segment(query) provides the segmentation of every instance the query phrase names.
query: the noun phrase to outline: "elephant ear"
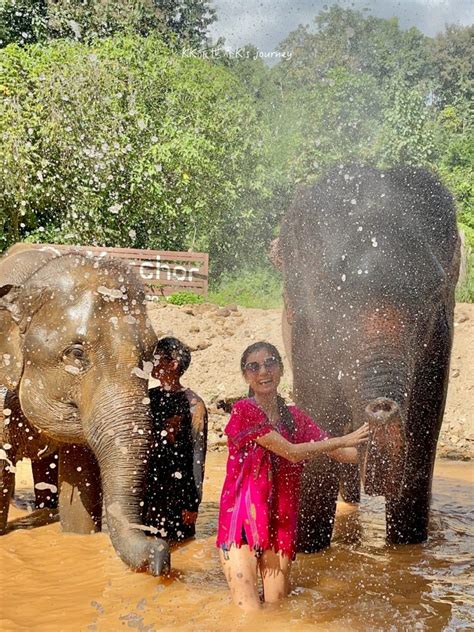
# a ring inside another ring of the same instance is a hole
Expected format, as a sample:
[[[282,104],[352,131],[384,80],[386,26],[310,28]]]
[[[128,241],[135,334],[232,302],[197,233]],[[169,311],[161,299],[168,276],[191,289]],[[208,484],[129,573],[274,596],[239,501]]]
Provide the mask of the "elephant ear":
[[[19,309],[18,300],[21,290],[18,286],[15,286],[10,284],[6,284],[0,287],[0,310],[5,310],[9,312],[12,319],[16,322],[18,322],[19,313]]]
[[[10,284],[6,284],[0,287],[0,310],[5,310],[9,312],[11,318],[18,326],[21,333],[25,333],[32,316],[50,299],[51,291],[49,288],[41,287],[24,288]]]

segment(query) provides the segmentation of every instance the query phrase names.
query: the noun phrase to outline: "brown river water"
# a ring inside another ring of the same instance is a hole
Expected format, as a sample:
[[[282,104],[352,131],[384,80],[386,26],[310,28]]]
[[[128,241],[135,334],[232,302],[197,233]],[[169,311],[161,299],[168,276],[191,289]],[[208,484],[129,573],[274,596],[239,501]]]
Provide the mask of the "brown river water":
[[[209,632],[224,630],[269,632],[318,630],[325,631],[446,631],[474,630],[473,547],[474,466],[470,463],[438,461],[435,472],[430,539],[425,545],[390,548],[386,545],[382,499],[364,497],[359,510],[342,502],[338,507],[335,535],[331,548],[323,553],[299,556],[292,570],[293,593],[281,605],[270,607],[255,614],[243,614],[233,606],[218,561],[217,550],[214,545],[219,495],[225,468],[226,453],[211,452],[208,456],[204,499],[198,520],[197,539],[173,551],[171,578],[161,579],[131,572],[117,557],[105,533],[83,536],[61,533],[58,522],[45,525],[45,514],[28,514],[27,507],[32,500],[28,463],[19,464],[17,478],[17,506],[11,509],[12,528],[0,541],[0,631],[5,632],[28,631],[48,632],[137,630],[146,632],[174,630]]]

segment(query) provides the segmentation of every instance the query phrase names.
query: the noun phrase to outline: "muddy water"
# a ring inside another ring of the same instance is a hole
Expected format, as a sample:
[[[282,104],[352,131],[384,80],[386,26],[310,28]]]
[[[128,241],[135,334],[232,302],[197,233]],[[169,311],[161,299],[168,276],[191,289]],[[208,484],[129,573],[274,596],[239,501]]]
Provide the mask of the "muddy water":
[[[253,615],[243,615],[232,606],[218,562],[214,539],[219,494],[225,466],[225,454],[211,453],[208,458],[205,496],[199,519],[197,539],[173,552],[173,572],[171,578],[163,580],[129,571],[116,556],[106,535],[79,536],[61,533],[58,522],[39,527],[46,515],[33,515],[22,509],[12,508],[13,529],[0,540],[0,630],[4,632],[30,630],[41,632],[138,630],[142,631],[195,630],[206,632],[225,630],[272,632],[297,630],[348,631],[474,630],[474,599],[472,595],[472,551],[474,525],[472,521],[474,467],[468,463],[438,462],[436,469],[430,539],[426,545],[389,548],[384,543],[383,506],[381,500],[364,497],[360,511],[343,504],[339,505],[334,542],[330,550],[320,554],[300,556],[293,568],[293,593],[283,604]],[[19,470],[17,489],[20,503],[24,507],[31,499],[27,466]]]

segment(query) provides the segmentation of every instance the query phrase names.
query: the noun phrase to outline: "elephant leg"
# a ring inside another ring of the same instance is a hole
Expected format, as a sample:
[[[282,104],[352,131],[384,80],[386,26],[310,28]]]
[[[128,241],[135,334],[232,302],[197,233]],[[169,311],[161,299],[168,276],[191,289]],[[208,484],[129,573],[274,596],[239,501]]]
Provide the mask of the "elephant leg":
[[[9,508],[10,502],[13,497],[15,484],[15,475],[13,471],[11,471],[9,463],[5,459],[0,456],[0,531],[0,535],[5,534],[7,525]]]
[[[411,485],[407,493],[402,494],[400,498],[396,499],[386,498],[386,512],[387,540],[393,544],[413,544],[420,543],[426,540],[428,536],[428,529],[431,489],[431,476],[425,471],[421,477],[418,473],[418,480],[417,485]]]
[[[347,503],[355,504],[360,502],[360,476],[359,467],[360,466],[348,463],[340,464],[341,476],[339,488],[339,491],[344,501]]]
[[[451,333],[443,311],[435,328],[424,357],[420,360],[412,396],[412,404],[407,417],[406,430],[407,441],[406,462],[400,495],[396,498],[386,498],[386,524],[388,541],[395,544],[410,544],[423,542],[427,539],[431,496],[432,477],[438,437],[444,412],[446,398],[451,344]]]
[[[302,476],[301,496],[298,529],[298,551],[308,553],[320,551],[330,545],[334,524],[337,496],[339,484],[339,466],[328,458],[324,457],[307,465]]]
[[[86,446],[68,445],[60,448],[59,457],[59,509],[62,531],[87,534],[101,530],[102,508],[102,497],[100,471],[95,457]]]
[[[4,534],[6,530],[10,502],[14,495],[15,481],[16,447],[12,443],[10,432],[10,416],[2,412],[7,408],[6,397],[0,392],[0,535]]]
[[[32,461],[32,469],[34,482],[35,504],[35,508],[56,508],[58,505],[58,461],[59,457],[57,452],[43,458]],[[51,463],[57,466],[54,468],[50,467]]]

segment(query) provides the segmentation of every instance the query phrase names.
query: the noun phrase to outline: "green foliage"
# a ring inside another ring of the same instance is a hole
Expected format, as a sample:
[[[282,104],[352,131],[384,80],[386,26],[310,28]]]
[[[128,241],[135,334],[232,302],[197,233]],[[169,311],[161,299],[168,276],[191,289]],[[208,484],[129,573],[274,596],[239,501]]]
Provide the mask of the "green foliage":
[[[47,0],[0,0],[0,47],[4,46],[10,43],[15,42],[26,44],[37,42],[41,38],[47,27]]]
[[[432,164],[435,157],[435,147],[431,120],[432,116],[423,94],[416,88],[411,88],[397,77],[388,91],[387,105],[384,109],[383,123],[377,140],[376,153],[379,162],[384,166],[391,166],[401,163],[415,166]]]
[[[218,281],[212,284],[208,297],[209,301],[222,305],[236,303],[244,307],[268,309],[282,307],[282,282],[280,274],[268,265],[262,265],[258,267],[250,268],[244,266],[241,270],[222,274]]]
[[[301,130],[301,141],[289,167],[294,170],[295,180],[308,180],[320,174],[323,170],[339,161],[364,160],[369,157],[380,124],[381,94],[374,79],[368,75],[351,73],[342,68],[335,68],[328,72],[327,78],[318,85],[305,90],[305,110]],[[299,97],[301,103],[301,93]]]
[[[269,195],[265,182],[264,155],[254,106],[235,77],[226,70],[199,59],[188,59],[170,51],[158,38],[127,36],[97,41],[93,46],[63,41],[23,49],[12,45],[0,51],[0,63],[4,70],[1,90],[4,96],[0,110],[0,137],[5,151],[0,156],[0,185],[5,192],[0,207],[3,247],[29,236],[61,242],[178,250],[203,250],[210,253],[215,272],[234,264],[238,256],[251,256],[273,228],[261,220]]]
[[[448,25],[444,32],[438,34],[430,43],[431,57],[434,70],[434,91],[438,106],[442,108],[453,102],[453,98],[458,100],[462,98],[466,103],[472,102],[474,83],[474,26]]]
[[[363,73],[372,76],[380,86],[386,83],[386,79],[396,74],[401,75],[408,83],[415,83],[429,74],[430,65],[428,39],[415,28],[404,31],[400,29],[397,18],[385,19],[365,15],[361,12],[334,5],[318,13],[314,20],[315,30],[300,26],[280,44],[280,50],[292,50],[292,59],[283,67],[288,82],[301,86],[318,83],[333,69],[342,68],[351,73]]]
[[[201,295],[192,293],[192,292],[183,291],[181,292],[177,292],[172,294],[167,297],[167,302],[176,305],[199,304],[204,302],[205,298]]]
[[[472,112],[469,103],[463,100],[459,100],[453,104],[445,106],[439,113],[436,127],[437,143],[440,153],[438,164],[439,171],[446,184],[453,193],[458,204],[458,217],[471,246],[474,247],[474,136]]]
[[[471,303],[474,302],[474,253],[471,251],[467,264],[467,275],[465,281],[457,286],[456,291],[456,301],[461,302],[467,302]]]
[[[208,0],[83,0],[79,1],[63,0],[0,0],[0,47],[11,43],[26,44],[41,42],[57,38],[69,38],[86,42],[126,32],[146,35],[158,33],[167,38],[168,42],[185,43],[192,46],[199,46],[206,42],[208,27],[216,20],[216,13]]]
[[[2,147],[0,154],[0,251],[17,240],[26,240],[180,250],[202,250],[210,253],[212,293],[217,302],[261,306],[280,305],[280,279],[261,263],[298,182],[310,182],[330,165],[355,160],[386,166],[402,163],[427,165],[439,173],[456,198],[460,223],[471,243],[474,235],[472,95],[472,27],[449,26],[436,38],[427,38],[416,29],[402,30],[396,18],[387,20],[334,5],[315,16],[314,28],[298,27],[279,47],[292,56],[270,69],[257,56],[255,46],[244,46],[240,60],[224,54],[222,41],[203,49],[208,28],[216,17],[207,0],[83,0],[0,0],[0,41],[19,43],[0,50],[0,140]],[[184,47],[199,47],[206,59],[186,55]]]

